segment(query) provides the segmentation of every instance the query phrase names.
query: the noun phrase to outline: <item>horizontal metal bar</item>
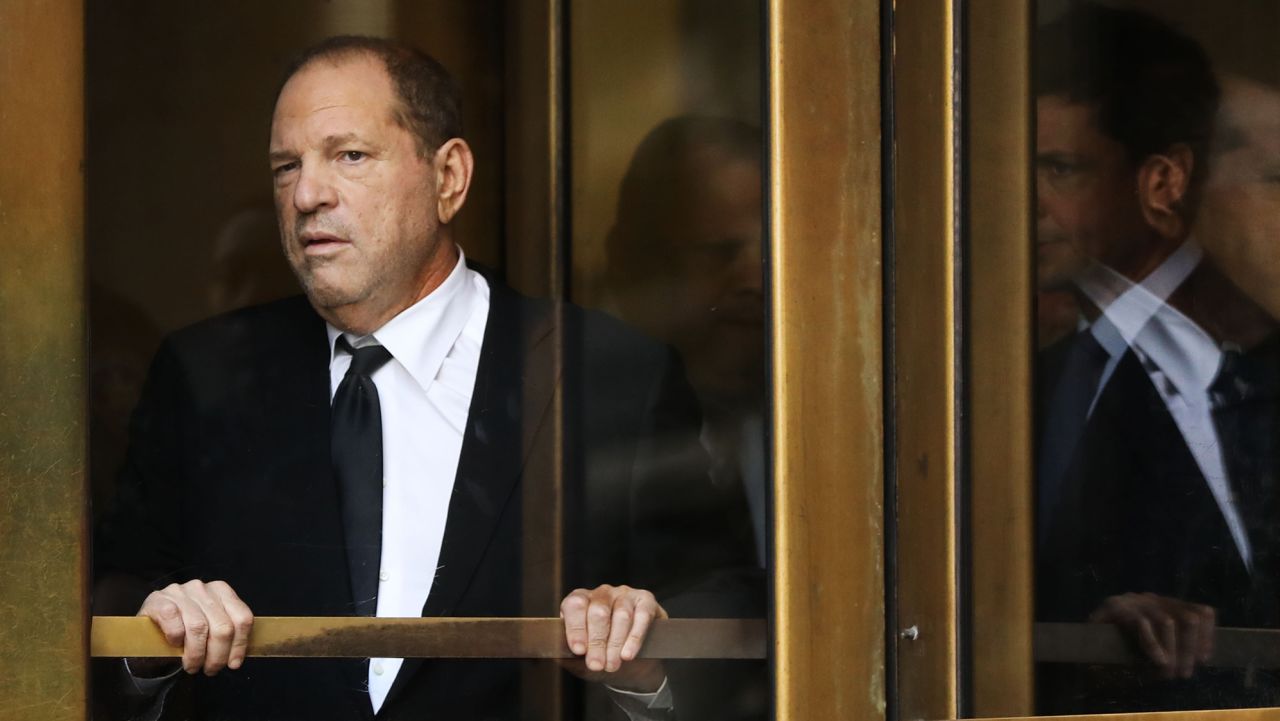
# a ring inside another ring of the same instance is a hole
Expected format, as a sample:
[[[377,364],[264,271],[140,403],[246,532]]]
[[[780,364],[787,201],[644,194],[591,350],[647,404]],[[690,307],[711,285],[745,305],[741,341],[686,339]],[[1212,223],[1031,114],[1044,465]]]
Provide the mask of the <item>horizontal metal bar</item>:
[[[1124,633],[1115,625],[1096,623],[1036,623],[1034,633],[1034,657],[1037,662],[1125,665],[1141,662],[1144,657]],[[1220,628],[1215,631],[1213,656],[1203,665],[1222,668],[1280,668],[1280,630],[1264,629]]]
[[[521,659],[551,659],[574,658],[566,642],[561,618],[378,618],[356,617],[260,617],[255,619],[247,655],[258,657],[514,658]],[[766,659],[769,635],[764,619],[669,619],[654,621],[640,655],[645,658],[680,659]],[[93,617],[90,644],[93,657],[180,657],[181,649],[170,646],[153,622],[143,617]]]

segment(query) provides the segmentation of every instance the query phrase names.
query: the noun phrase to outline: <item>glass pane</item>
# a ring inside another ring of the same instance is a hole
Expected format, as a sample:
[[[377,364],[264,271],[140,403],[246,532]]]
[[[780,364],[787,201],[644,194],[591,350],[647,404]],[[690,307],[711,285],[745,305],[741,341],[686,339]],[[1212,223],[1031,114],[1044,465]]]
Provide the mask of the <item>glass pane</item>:
[[[1280,627],[1280,484],[1280,350],[1276,226],[1280,206],[1280,57],[1274,52],[1280,14],[1272,3],[1151,2],[1101,5],[1043,0],[1034,39],[1037,331],[1035,538],[1036,712],[1054,714],[1265,706],[1280,704],[1280,667],[1269,630]]]
[[[653,594],[662,612],[638,591],[619,591],[617,608],[675,617],[765,617],[765,506],[760,94],[760,25],[755,5],[744,6],[743,20],[723,24],[706,3],[678,2],[625,17],[573,6],[566,83],[574,100],[563,155],[573,166],[572,217],[570,306],[522,297],[504,285],[522,237],[508,237],[503,216],[524,182],[506,164],[525,149],[508,110],[530,91],[512,86],[529,48],[547,47],[547,26],[524,27],[509,2],[294,2],[192,6],[142,2],[126,14],[102,2],[87,3],[88,236],[91,297],[91,441],[96,615],[129,615],[172,602],[185,618],[220,618],[231,588],[256,616],[557,616],[572,589],[624,584]],[[188,679],[169,662],[97,661],[94,702],[102,719],[162,704],[173,717],[244,718],[408,718],[650,718],[764,718],[770,690],[763,661],[627,662],[618,673],[588,673],[581,663],[472,659],[250,659],[240,668]],[[324,38],[347,33],[392,37],[429,51],[451,72],[463,100],[459,112],[434,65],[363,45],[311,60],[278,89],[291,57]],[[592,76],[594,69],[664,68],[642,87]],[[613,215],[626,181],[644,212]],[[693,116],[664,125],[637,151],[650,127],[669,116]],[[635,30],[631,44],[609,43],[618,26]],[[614,261],[614,235],[631,244]],[[670,166],[669,150],[689,161]]]
[[[754,2],[717,3],[677,0],[638,4],[608,4],[579,0],[570,3],[571,293],[575,301],[601,309],[677,350],[701,409],[700,441],[711,460],[711,477],[719,518],[707,533],[733,540],[733,546],[753,559],[749,585],[762,590],[767,517],[766,502],[763,247],[761,92],[762,9]],[[699,683],[689,685],[681,710],[695,718],[766,718],[769,701],[767,667],[763,662],[698,663]],[[738,608],[721,609],[732,615],[764,617],[764,595],[757,592]],[[685,554],[666,569],[698,560]]]

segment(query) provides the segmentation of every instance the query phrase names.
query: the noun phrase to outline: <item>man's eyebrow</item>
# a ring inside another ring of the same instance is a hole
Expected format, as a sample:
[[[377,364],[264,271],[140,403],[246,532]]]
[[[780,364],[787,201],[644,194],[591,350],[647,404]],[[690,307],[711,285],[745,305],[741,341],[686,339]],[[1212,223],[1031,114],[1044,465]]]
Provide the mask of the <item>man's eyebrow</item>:
[[[336,147],[360,141],[358,137],[355,133],[343,133],[341,134],[335,134],[326,136],[322,141],[323,147],[327,150],[331,150]]]
[[[323,138],[321,142],[322,147],[328,152],[338,147],[349,144],[362,142],[357,134],[353,133],[342,133],[329,135]],[[274,149],[269,151],[268,158],[270,162],[274,163],[293,159],[297,157],[296,153],[286,150]]]

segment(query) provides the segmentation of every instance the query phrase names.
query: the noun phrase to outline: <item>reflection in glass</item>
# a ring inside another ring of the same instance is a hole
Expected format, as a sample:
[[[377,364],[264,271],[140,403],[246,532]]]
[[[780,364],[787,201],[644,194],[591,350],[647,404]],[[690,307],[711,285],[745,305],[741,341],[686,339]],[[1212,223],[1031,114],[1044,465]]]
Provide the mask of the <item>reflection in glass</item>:
[[[1280,342],[1272,298],[1280,252],[1274,241],[1277,188],[1268,174],[1268,152],[1277,150],[1274,85],[1222,76],[1199,41],[1149,12],[1080,2],[1047,17],[1036,36],[1036,152],[1039,355],[1037,364],[1036,611],[1037,621],[1113,624],[1135,651],[1136,660],[1121,664],[1100,654],[1094,664],[1041,663],[1037,668],[1037,711],[1044,713],[1087,713],[1276,705],[1280,700],[1280,673],[1214,644],[1216,627],[1280,628],[1280,456]],[[1240,17],[1213,15],[1219,25],[1263,23],[1242,13]]]
[[[711,462],[711,477],[721,514],[710,531],[747,555],[749,568],[717,576],[714,586],[746,588],[738,606],[720,611],[730,616],[759,618],[765,616],[766,500],[763,264],[761,89],[761,7],[753,2],[711,3],[695,0],[660,0],[640,6],[570,2],[570,70],[571,253],[573,300],[605,310],[676,350],[701,408],[700,442]],[[766,663],[725,661],[673,665],[677,673],[693,673],[679,713],[700,719],[764,719],[769,715],[769,681]]]

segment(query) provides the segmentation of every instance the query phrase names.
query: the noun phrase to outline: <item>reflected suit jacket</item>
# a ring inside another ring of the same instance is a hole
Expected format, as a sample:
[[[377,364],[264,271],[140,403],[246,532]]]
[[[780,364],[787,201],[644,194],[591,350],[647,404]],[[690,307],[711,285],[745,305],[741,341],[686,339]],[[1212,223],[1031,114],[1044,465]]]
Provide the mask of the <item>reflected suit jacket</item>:
[[[437,571],[423,616],[556,616],[559,597],[573,587],[623,583],[675,596],[724,570],[751,566],[750,549],[726,536],[725,519],[747,518],[740,492],[712,487],[698,440],[699,412],[672,352],[601,315],[521,296],[491,279],[490,312]],[[330,465],[329,347],[323,322],[300,296],[206,321],[169,337],[158,353],[131,425],[131,446],[116,506],[99,530],[95,558],[97,575],[135,578],[149,589],[192,578],[226,580],[258,615],[352,615],[337,489]],[[196,718],[372,719],[362,661],[321,659],[291,660],[249,659],[240,670],[193,680],[188,692]],[[501,719],[531,717],[520,708],[520,662],[495,660],[409,660],[403,666],[377,718]],[[555,390],[563,392],[563,545],[524,542],[525,507],[554,485],[557,442]],[[553,586],[557,561],[562,561],[562,585],[532,599],[521,596],[526,579]]]
[[[1037,621],[1083,622],[1109,595],[1148,592],[1214,607],[1219,626],[1277,626],[1276,549],[1275,539],[1249,534],[1255,563],[1252,574],[1246,566],[1217,503],[1180,430],[1138,358],[1128,350],[1099,398],[1066,472],[1051,525],[1037,560]],[[1202,670],[1191,681],[1163,681],[1142,668],[1048,669],[1041,665],[1039,713],[1078,713],[1267,705],[1275,700],[1277,680],[1262,672],[1247,681],[1239,671]],[[1227,409],[1241,425],[1265,434],[1275,433],[1275,398],[1260,398]],[[1258,455],[1253,447],[1243,448],[1241,437],[1221,424],[1222,412],[1214,411],[1229,476],[1235,470],[1233,457]],[[1245,513],[1275,504],[1274,491],[1238,496],[1237,505]],[[1261,465],[1274,467],[1273,459],[1265,458]]]

